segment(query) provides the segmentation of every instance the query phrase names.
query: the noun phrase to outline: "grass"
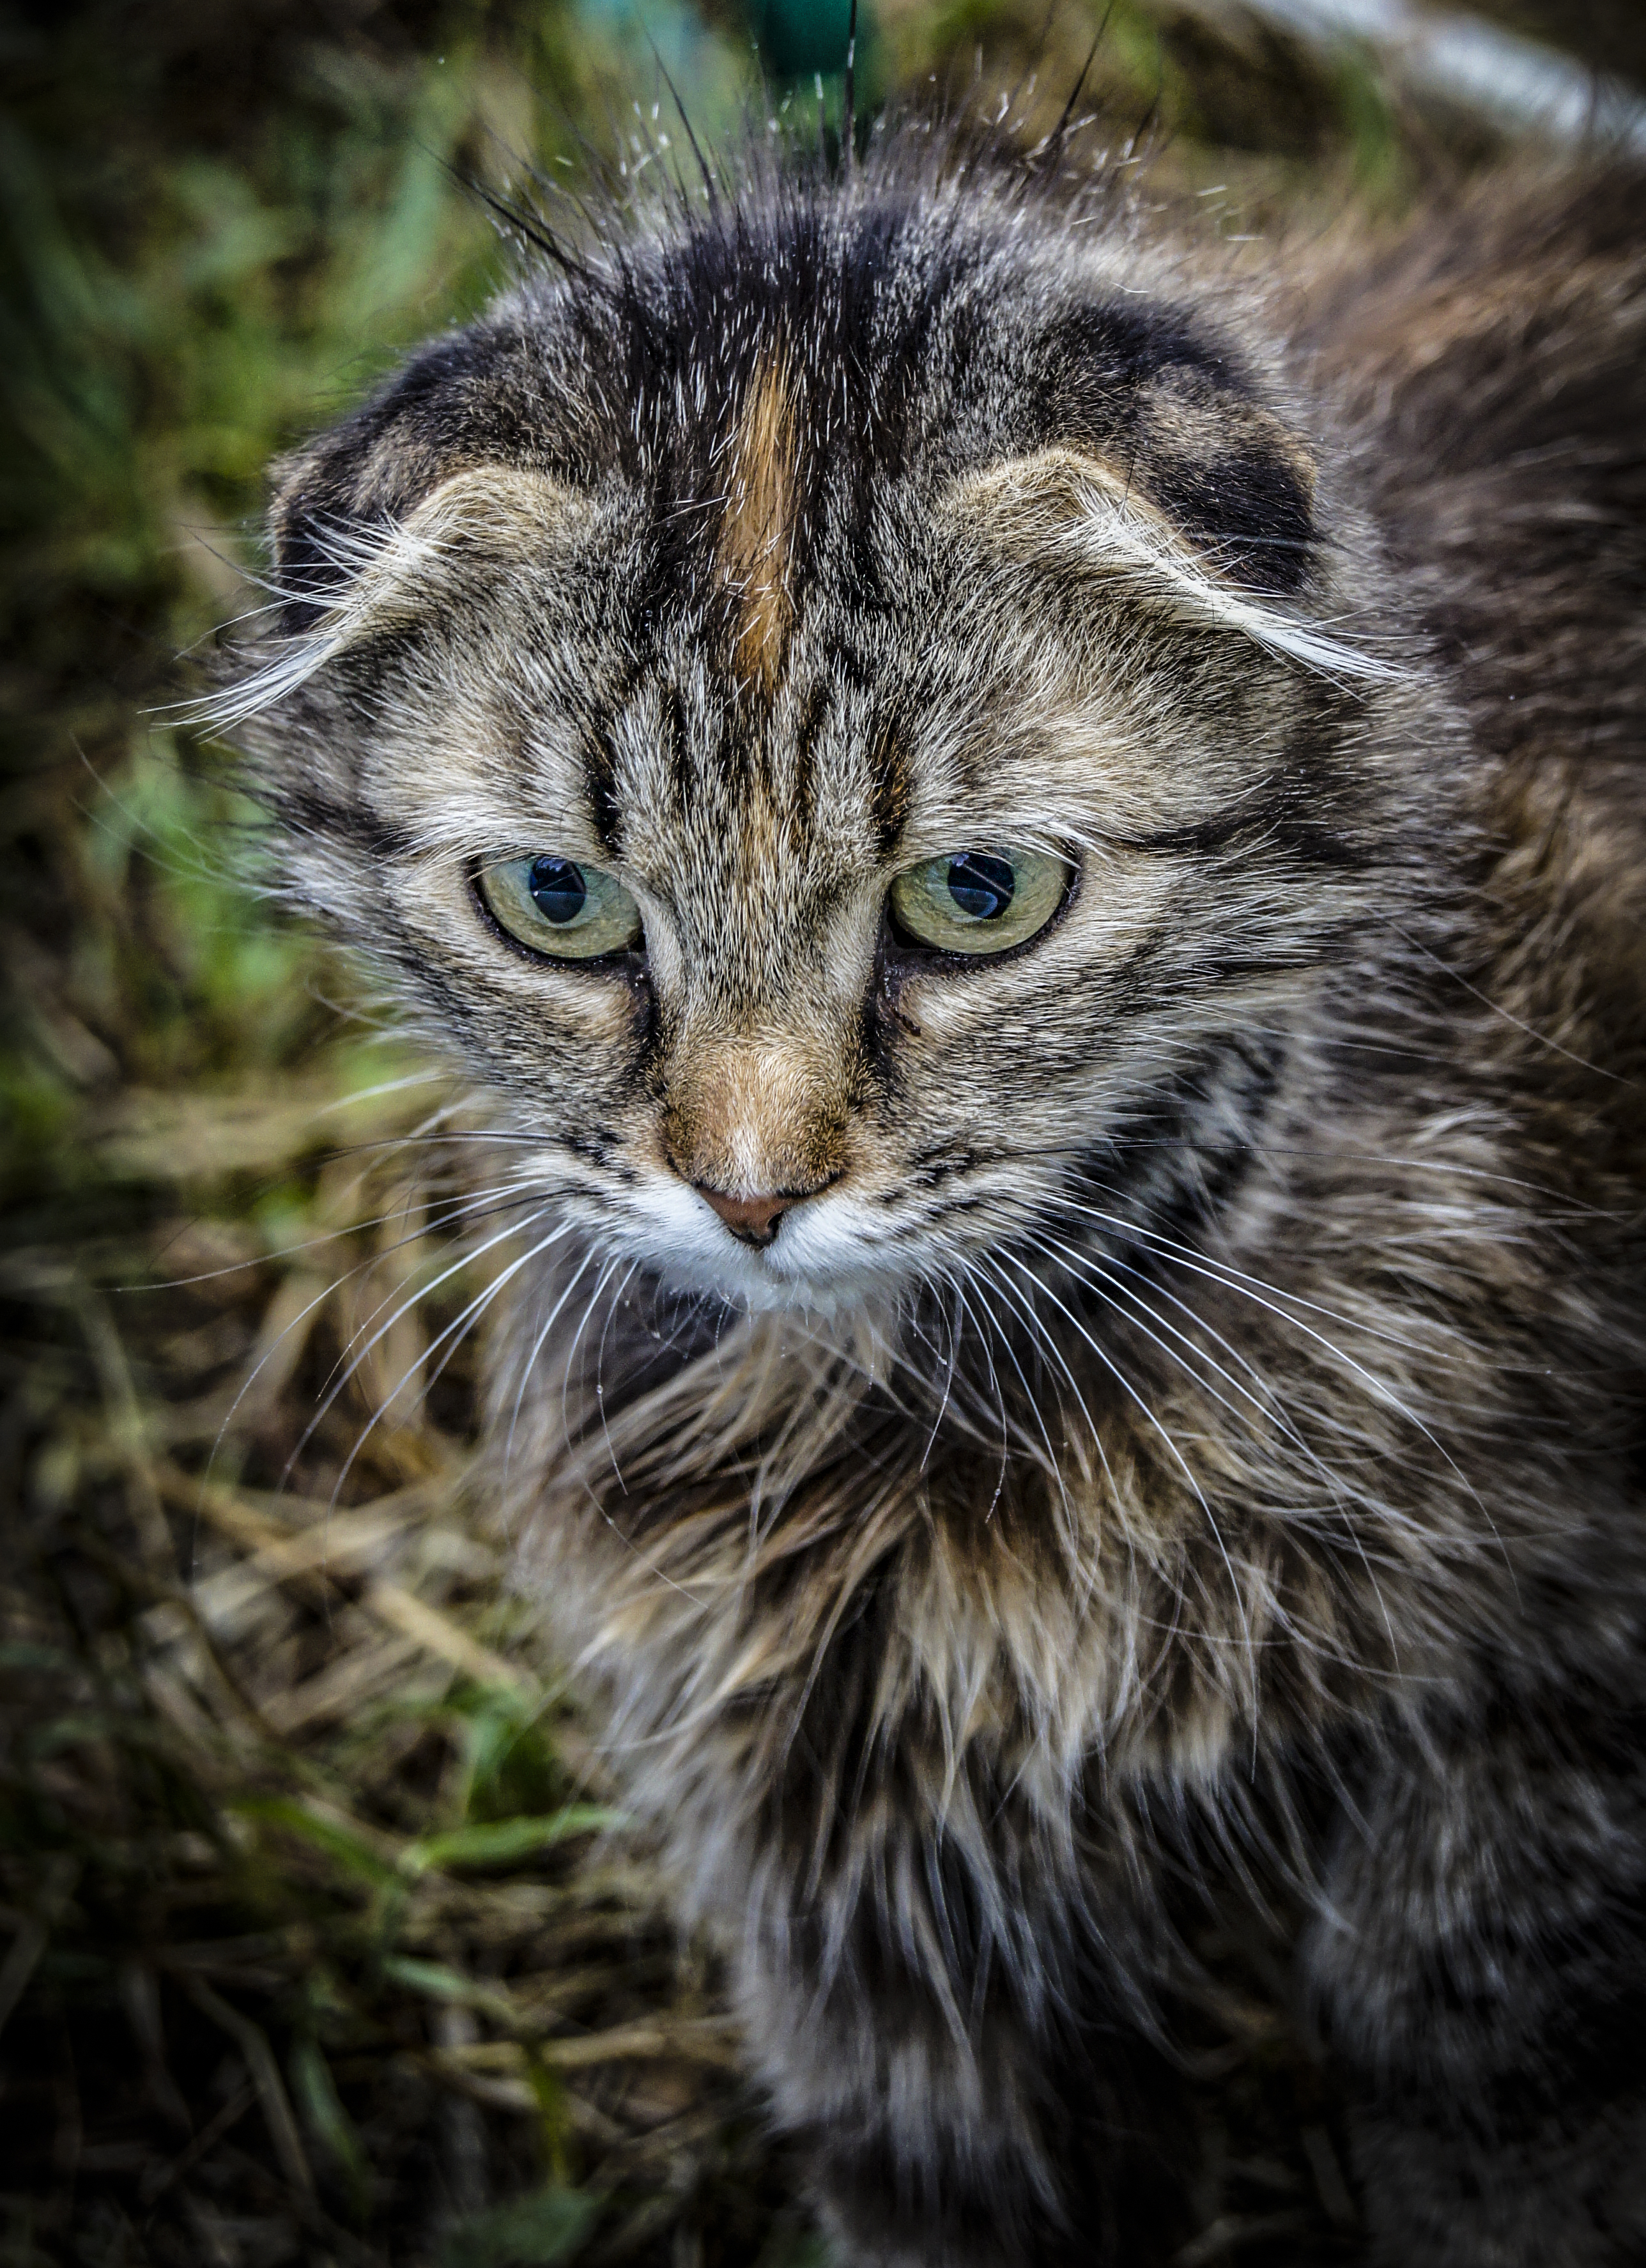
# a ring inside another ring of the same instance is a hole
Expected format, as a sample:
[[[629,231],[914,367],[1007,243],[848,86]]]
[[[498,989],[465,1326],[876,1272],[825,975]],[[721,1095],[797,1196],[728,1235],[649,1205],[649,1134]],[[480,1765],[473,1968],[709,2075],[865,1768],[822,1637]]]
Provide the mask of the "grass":
[[[711,1950],[679,1940],[658,1868],[507,1578],[509,1545],[472,1487],[474,1354],[453,1326],[485,1280],[455,1241],[457,1187],[410,1138],[440,1091],[349,998],[348,974],[263,902],[255,816],[227,788],[217,754],[166,719],[193,644],[247,603],[263,469],[271,455],[358,395],[404,344],[477,306],[504,254],[459,177],[530,146],[575,179],[585,143],[618,148],[658,83],[656,58],[618,9],[276,0],[233,11],[94,0],[47,33],[40,10],[0,26],[12,94],[0,127],[5,451],[0,900],[8,975],[0,1322],[0,2259],[11,2268],[299,2262],[478,2268],[562,2261],[817,2268],[822,2252],[739,2068]],[[1262,1947],[1207,1942],[1215,1983],[1192,2023],[1198,2122],[1186,2172],[1201,2231],[1180,2260],[1330,2261],[1353,2247],[1334,2104]],[[1259,211],[1345,191],[1398,202],[1424,149],[1370,84],[1119,5],[1093,82],[1119,118],[1165,107],[1179,178],[1228,181]],[[985,85],[1040,72],[1024,104],[1060,106],[1092,39],[1093,11],[1008,0],[884,0],[870,53],[882,86],[981,67]],[[724,133],[749,85],[745,18],[704,26],[678,4],[648,11],[658,49],[705,133]]]

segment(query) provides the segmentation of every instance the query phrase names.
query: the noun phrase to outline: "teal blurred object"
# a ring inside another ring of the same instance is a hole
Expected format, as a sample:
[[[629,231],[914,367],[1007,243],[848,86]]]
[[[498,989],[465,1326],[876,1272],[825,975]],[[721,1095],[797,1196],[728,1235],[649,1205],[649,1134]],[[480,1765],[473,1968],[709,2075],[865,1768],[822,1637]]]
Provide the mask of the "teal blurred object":
[[[851,17],[850,0],[750,0],[749,18],[762,64],[768,77],[778,81],[844,71]],[[866,29],[865,14],[860,0],[857,29],[858,59],[861,63]]]
[[[750,46],[766,86],[772,91],[807,85],[817,77],[838,80],[845,70],[852,23],[851,0],[732,0],[730,11],[715,10],[718,28],[705,20],[699,0],[571,0],[575,21],[631,55],[644,85],[647,61],[658,63],[694,129],[712,138],[717,125],[734,126],[739,105],[746,97]],[[858,116],[862,118],[882,92],[873,22],[864,0],[859,0],[854,62]]]

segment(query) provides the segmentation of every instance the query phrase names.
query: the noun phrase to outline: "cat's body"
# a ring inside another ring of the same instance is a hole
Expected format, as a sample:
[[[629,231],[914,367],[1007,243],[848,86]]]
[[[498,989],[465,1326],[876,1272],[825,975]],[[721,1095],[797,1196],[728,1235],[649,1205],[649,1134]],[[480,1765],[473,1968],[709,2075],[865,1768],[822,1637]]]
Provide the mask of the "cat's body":
[[[1373,263],[1345,247],[1289,281],[1098,186],[1072,200],[1025,173],[945,166],[911,129],[846,180],[751,178],[529,284],[286,468],[275,512],[288,641],[231,701],[293,836],[296,890],[379,957],[495,1105],[487,1170],[529,1213],[493,1371],[497,1484],[528,1531],[528,1576],[609,1717],[613,1754],[733,1955],[752,2055],[810,2161],[844,2261],[953,2265],[1145,2259],[1170,2243],[1187,2171],[1151,2123],[1170,2063],[1174,1913],[1194,1884],[1282,1875],[1307,1908],[1298,1978],[1348,2077],[1375,2257],[1392,2264],[1613,2264],[1646,2258],[1646,971],[1640,661],[1646,648],[1646,190],[1618,175],[1466,202]],[[966,924],[1022,918],[998,956]]]

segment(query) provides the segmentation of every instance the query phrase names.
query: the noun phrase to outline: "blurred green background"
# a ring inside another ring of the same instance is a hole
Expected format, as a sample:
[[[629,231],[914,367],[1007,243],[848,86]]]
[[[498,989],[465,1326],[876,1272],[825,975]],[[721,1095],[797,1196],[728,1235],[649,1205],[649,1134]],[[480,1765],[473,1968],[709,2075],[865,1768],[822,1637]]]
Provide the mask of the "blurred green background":
[[[508,1546],[466,1495],[474,1356],[455,1329],[486,1276],[461,1260],[450,1187],[408,1137],[440,1099],[323,949],[264,902],[255,817],[224,784],[221,754],[170,717],[198,645],[257,602],[258,516],[268,459],[358,398],[409,342],[477,309],[511,260],[467,180],[518,181],[524,158],[573,191],[592,166],[668,164],[680,139],[665,76],[711,150],[768,112],[803,136],[838,121],[844,0],[105,0],[0,11],[0,360],[4,757],[0,914],[5,944],[0,1373],[0,2263],[388,2263],[472,2268],[575,2259],[798,2268],[822,2257],[737,2069],[709,1950],[678,1943],[647,1849],[621,1823],[597,1751],[504,1580]],[[992,107],[1010,90],[1027,139],[1052,122],[1106,23],[1085,93],[1112,144],[1146,128],[1160,191],[1204,195],[1226,232],[1326,225],[1354,210],[1385,227],[1425,188],[1503,155],[1494,123],[1412,94],[1363,49],[1304,50],[1240,10],[1153,0],[864,0],[857,79],[863,110],[915,92]],[[1187,2171],[1202,2233],[1181,2260],[1352,2258],[1356,2222],[1328,2084],[1288,2023],[1272,1948],[1233,1937],[1204,1948],[1219,1986],[1199,2013],[1200,2159]],[[1646,80],[1646,15],[1630,0],[1503,0],[1497,20]],[[352,1375],[363,1323],[394,1319]]]

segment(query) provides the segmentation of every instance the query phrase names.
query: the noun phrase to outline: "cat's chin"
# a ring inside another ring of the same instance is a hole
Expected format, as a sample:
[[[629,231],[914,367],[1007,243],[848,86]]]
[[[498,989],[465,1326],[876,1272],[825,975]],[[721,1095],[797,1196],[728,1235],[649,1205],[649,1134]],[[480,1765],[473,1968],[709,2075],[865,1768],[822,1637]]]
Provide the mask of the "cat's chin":
[[[751,1313],[790,1313],[802,1318],[830,1319],[869,1301],[876,1292],[884,1297],[885,1283],[868,1271],[821,1279],[807,1274],[777,1271],[761,1252],[738,1250],[715,1257],[715,1264],[649,1253],[643,1258],[663,1289],[687,1297],[709,1297],[726,1307]]]
[[[863,1291],[793,1281],[773,1280],[754,1284],[731,1295],[731,1302],[754,1313],[781,1312],[797,1314],[801,1319],[829,1320],[863,1302]]]

